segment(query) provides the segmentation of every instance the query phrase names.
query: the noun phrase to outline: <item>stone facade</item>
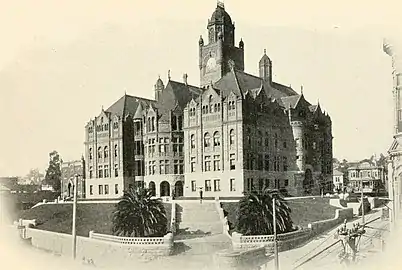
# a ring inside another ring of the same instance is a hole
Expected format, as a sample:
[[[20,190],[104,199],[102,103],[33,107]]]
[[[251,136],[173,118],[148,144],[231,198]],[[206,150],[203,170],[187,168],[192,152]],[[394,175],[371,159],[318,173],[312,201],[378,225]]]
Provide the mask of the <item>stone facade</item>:
[[[392,202],[392,220],[397,220],[395,215],[399,215],[401,207],[402,179],[402,69],[401,44],[396,42],[395,40],[384,40],[383,48],[384,52],[390,56],[392,60],[393,93],[394,102],[394,106],[393,110],[394,114],[394,140],[388,152],[390,159],[388,165],[388,185],[389,197]]]
[[[77,196],[80,198],[85,198],[85,161],[83,157],[81,160],[67,161],[68,162],[63,161],[61,165],[61,194],[62,198],[69,198],[73,197],[74,185],[74,179],[75,175],[78,175],[78,180],[77,184],[78,184]]]
[[[328,114],[323,112],[319,104],[313,105],[290,87],[272,81],[272,62],[265,52],[258,64],[259,77],[244,72],[244,43],[242,39],[235,47],[235,28],[229,15],[222,4],[218,4],[208,23],[208,42],[204,43],[202,35],[199,40],[200,87],[188,85],[186,73],[182,82],[173,81],[169,75],[167,85],[159,78],[155,85],[155,101],[126,95],[87,124],[86,129],[86,188],[87,198],[121,197],[122,191],[132,185],[145,185],[153,190],[155,196],[198,197],[202,189],[204,197],[239,197],[249,190],[260,190],[266,187],[286,190],[291,195],[317,194],[321,192],[330,192],[332,184],[332,122]],[[106,185],[118,188],[106,193]]]

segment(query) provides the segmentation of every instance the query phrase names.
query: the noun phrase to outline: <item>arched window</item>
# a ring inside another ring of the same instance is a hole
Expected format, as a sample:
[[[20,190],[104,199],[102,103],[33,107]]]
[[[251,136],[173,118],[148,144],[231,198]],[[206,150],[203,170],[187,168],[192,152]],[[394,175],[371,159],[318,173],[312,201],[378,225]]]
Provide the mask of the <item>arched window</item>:
[[[104,148],[104,158],[108,158],[108,148],[106,145]]]
[[[231,129],[230,132],[230,138],[229,142],[230,140],[230,145],[234,145],[235,141],[235,134],[233,129]]]
[[[214,112],[217,112],[218,111],[217,106],[217,104],[215,104],[214,107]]]
[[[193,134],[192,133],[190,141],[191,149],[195,149],[196,145],[195,147],[195,135]]]
[[[219,132],[216,131],[213,136],[214,146],[220,146],[220,136]]]
[[[174,115],[173,115],[171,120],[172,130],[177,130],[177,117]]]
[[[262,135],[261,131],[258,131],[257,141],[257,145],[260,146],[262,145]]]
[[[118,147],[117,143],[114,147],[114,153],[115,157],[118,157]]]
[[[247,142],[250,146],[251,144],[251,132],[250,128],[247,128]]]
[[[151,130],[154,131],[155,131],[156,122],[155,121],[155,117],[152,117],[152,124],[151,122],[152,126]]]
[[[277,133],[275,133],[274,138],[274,143],[276,149],[278,146],[278,137]]]
[[[269,145],[269,135],[267,131],[265,134],[265,139],[264,143],[267,148]]]
[[[89,150],[89,159],[92,160],[93,156],[92,149],[91,147]]]
[[[210,137],[209,133],[205,133],[204,136],[204,147],[210,147]]]
[[[101,159],[102,157],[102,149],[100,146],[98,149],[98,159]]]
[[[212,103],[213,100],[213,96],[211,94],[209,97],[209,103]]]
[[[149,116],[148,118],[147,131],[150,132],[151,130],[151,119]]]

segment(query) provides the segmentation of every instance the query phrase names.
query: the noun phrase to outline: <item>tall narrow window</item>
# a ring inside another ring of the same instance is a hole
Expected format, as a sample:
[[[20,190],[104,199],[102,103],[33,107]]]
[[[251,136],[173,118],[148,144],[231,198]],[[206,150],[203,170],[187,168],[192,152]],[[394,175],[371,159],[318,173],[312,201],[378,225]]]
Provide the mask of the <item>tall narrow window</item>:
[[[89,168],[89,177],[90,179],[93,178],[93,168],[91,165]]]
[[[233,179],[230,179],[230,191],[232,192],[236,190],[235,185],[235,179],[231,178]]]
[[[211,191],[211,180],[205,180],[205,191]]]
[[[265,171],[269,171],[270,169],[270,164],[269,155],[265,155],[264,164],[264,169]]]
[[[104,157],[105,159],[108,158],[108,148],[106,145],[104,148]]]
[[[196,190],[196,182],[197,181],[193,180],[191,182],[191,189],[194,193]]]
[[[230,154],[230,170],[234,170],[236,169],[235,162],[235,154]]]
[[[98,149],[98,159],[102,159],[102,149],[100,146]]]
[[[195,149],[196,146],[195,141],[195,135],[193,134],[192,133],[190,141],[191,149]]]
[[[283,157],[283,171],[287,171],[288,170],[288,166],[287,157]]]
[[[118,164],[116,164],[115,163],[114,168],[115,177],[118,177],[119,173],[118,175]]]
[[[103,195],[103,185],[99,185],[98,187],[98,191],[99,195]]]
[[[196,158],[195,157],[191,157],[191,172],[195,172],[196,160]]]
[[[211,156],[205,156],[204,161],[204,171],[210,171],[211,169]]]
[[[93,185],[90,185],[90,190],[89,191],[90,195],[93,195]]]
[[[217,147],[215,146],[220,146],[220,136],[219,132],[215,132],[213,136],[214,146]]]
[[[102,166],[99,166],[98,169],[98,178],[103,178],[103,170]]]
[[[181,132],[183,125],[182,116],[178,116],[177,119],[178,117],[178,130],[180,130]]]
[[[115,184],[115,194],[118,194],[119,193],[118,184]]]
[[[108,193],[109,195],[109,185],[105,185],[104,188],[106,196]]]
[[[210,137],[209,133],[205,133],[204,138],[204,147],[210,147]]]
[[[214,191],[220,191],[220,180],[219,179],[215,179],[214,182]]]
[[[109,177],[109,170],[108,165],[105,165],[104,168],[104,177],[107,178]]]
[[[214,155],[214,164],[213,162],[214,166],[214,171],[220,171],[220,156],[218,155]]]
[[[91,147],[89,150],[89,159],[92,160],[93,156],[92,149]]]
[[[117,157],[118,157],[118,147],[117,143],[114,147],[114,156]]]
[[[171,123],[172,129],[173,131],[177,130],[177,117],[173,115],[171,119]]]
[[[230,132],[230,137],[229,142],[230,140],[230,145],[234,145],[235,143],[235,134],[233,129],[231,129]]]

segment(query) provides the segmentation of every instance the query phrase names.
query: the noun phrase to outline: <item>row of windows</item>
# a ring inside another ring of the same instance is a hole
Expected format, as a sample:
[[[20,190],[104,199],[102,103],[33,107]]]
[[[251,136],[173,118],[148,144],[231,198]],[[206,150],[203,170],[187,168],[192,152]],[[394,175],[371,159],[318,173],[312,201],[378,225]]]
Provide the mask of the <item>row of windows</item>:
[[[101,195],[108,195],[109,193],[109,185],[107,184],[105,185],[98,185],[98,194]],[[90,195],[94,195],[94,187],[95,186],[91,185],[89,187],[89,193]],[[118,184],[115,184],[114,187],[114,194],[118,194],[119,192],[119,188]]]
[[[170,164],[169,160],[160,160],[159,163],[159,174],[171,174],[170,165]],[[184,174],[184,161],[182,160],[174,160],[173,163],[173,174]],[[148,164],[148,175],[155,175],[157,172],[157,166],[156,161],[149,161]]]
[[[109,151],[108,146],[104,146],[106,147],[98,147],[98,152],[97,150],[98,155],[98,159],[107,158],[108,158],[109,154]],[[114,147],[114,156],[117,157],[118,157],[118,147],[117,143]],[[93,158],[93,149],[91,148],[89,148],[89,160],[92,160]]]
[[[266,188],[270,188],[271,186],[271,180],[269,179],[263,179],[261,178],[257,180],[258,182],[258,189],[256,189],[256,186],[253,178],[248,178],[246,181],[246,190],[249,191],[257,191],[255,190],[261,191],[265,189]],[[287,179],[282,180],[278,179],[272,179],[274,180],[274,185],[272,186],[276,189],[289,187],[289,180]]]
[[[107,165],[101,166],[103,165],[99,165],[98,168],[97,174],[97,178],[108,178],[110,177],[109,170],[109,166]],[[118,164],[115,164],[114,167],[114,177],[118,177],[119,175]],[[94,173],[93,168],[91,165],[89,168],[89,177],[90,179],[94,178]]]
[[[256,155],[252,154],[247,154],[246,156],[246,160],[245,169],[248,170],[271,171],[271,160],[269,155],[264,155],[260,154]],[[281,171],[281,169],[284,171],[288,171],[288,161],[287,157],[282,157],[276,156],[273,158],[272,169],[274,171]]]
[[[210,155],[208,155],[204,157],[204,171],[211,171],[213,168],[213,171],[220,171],[221,169],[221,162],[220,155],[214,155],[212,161]],[[230,158],[229,160],[230,166],[230,170],[235,170],[236,166],[235,165],[235,154],[230,154]],[[191,172],[195,172],[196,170],[196,159],[195,157],[191,157],[190,162],[190,166]],[[213,167],[210,165],[213,164]]]
[[[197,190],[197,188],[202,189],[202,188],[207,192],[212,191],[212,184],[211,180],[205,180],[204,182],[204,186],[202,187],[197,187],[196,181],[194,180],[192,181],[191,182],[191,188],[192,192],[196,192]],[[221,179],[214,179],[213,182],[213,191],[217,192],[220,191],[221,191],[220,180]],[[235,183],[235,179],[233,178],[231,178],[229,184],[229,191],[233,192],[236,191]]]
[[[219,103],[214,104],[206,105],[202,106],[202,114],[214,113],[222,111],[221,110],[221,104]]]
[[[159,153],[164,153],[169,152],[169,148],[171,147],[171,150],[175,153],[182,153],[184,148],[184,144],[183,139],[182,137],[173,137],[172,140],[173,145],[169,145],[169,138],[159,138]],[[152,154],[156,152],[156,140],[157,139],[153,138],[148,140],[148,143],[146,147],[148,148],[148,154],[152,155]]]
[[[375,177],[377,178],[379,174],[378,175],[378,171],[374,170],[376,171],[362,171],[358,172],[354,171],[349,172],[350,177],[361,177],[359,178],[366,177]]]
[[[219,132],[217,131],[213,133],[213,146],[216,147],[217,147],[221,145],[221,137]],[[211,137],[208,131],[204,135],[204,148],[211,147]],[[229,137],[229,141],[230,145],[233,145],[235,142],[235,134],[233,129],[231,129],[230,132]],[[193,133],[190,137],[190,145],[191,149],[195,149],[196,147],[196,141],[195,136]]]

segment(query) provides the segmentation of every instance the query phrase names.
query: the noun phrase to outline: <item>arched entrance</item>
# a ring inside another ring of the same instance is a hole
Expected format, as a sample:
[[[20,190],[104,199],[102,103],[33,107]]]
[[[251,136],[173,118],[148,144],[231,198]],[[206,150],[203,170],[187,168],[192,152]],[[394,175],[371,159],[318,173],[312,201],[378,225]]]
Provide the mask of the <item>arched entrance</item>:
[[[72,195],[72,190],[73,192],[72,187],[72,185],[70,181],[68,184],[68,193],[67,197],[73,196]]]
[[[177,181],[175,184],[175,197],[182,197],[183,195],[183,181]]]
[[[170,185],[167,181],[163,181],[162,183],[161,181],[160,188],[160,195],[161,197],[166,196],[170,196]]]
[[[151,181],[150,183],[149,181],[149,188],[152,194],[152,196],[156,196],[156,187],[155,182]]]
[[[314,185],[312,173],[310,169],[307,169],[305,172],[304,181],[303,179],[303,184],[304,192],[307,194],[311,194],[312,188],[313,190],[313,185]]]

